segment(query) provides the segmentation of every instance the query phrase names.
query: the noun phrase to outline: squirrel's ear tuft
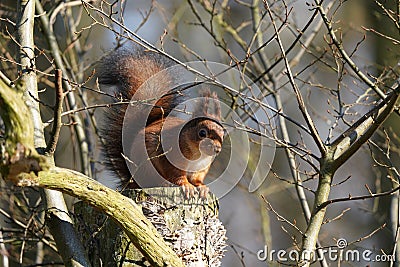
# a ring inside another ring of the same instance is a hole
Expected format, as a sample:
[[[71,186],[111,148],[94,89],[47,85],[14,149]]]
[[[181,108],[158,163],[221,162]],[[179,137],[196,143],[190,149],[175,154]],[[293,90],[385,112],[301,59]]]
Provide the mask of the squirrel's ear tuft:
[[[206,89],[202,89],[199,95],[199,100],[196,104],[195,110],[194,110],[193,114],[193,118],[202,117],[209,117],[216,120],[220,121],[221,119],[221,108],[217,93],[216,95],[216,92],[211,93],[210,89],[208,88],[204,88]]]
[[[216,92],[213,92],[212,95],[214,106],[214,112],[217,119],[218,117],[218,120],[221,120],[221,109],[220,102],[218,98],[218,96]]]

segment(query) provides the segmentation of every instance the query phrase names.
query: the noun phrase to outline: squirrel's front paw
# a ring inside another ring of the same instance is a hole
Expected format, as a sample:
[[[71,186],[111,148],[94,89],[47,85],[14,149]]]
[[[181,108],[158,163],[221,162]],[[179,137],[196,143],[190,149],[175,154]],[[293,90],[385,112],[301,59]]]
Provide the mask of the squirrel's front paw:
[[[184,183],[181,187],[183,191],[184,196],[188,199],[191,197],[194,197],[196,190],[198,191],[200,198],[205,199],[207,196],[209,192],[209,188],[205,185],[204,184],[194,185],[190,183]]]
[[[196,189],[194,185],[193,185],[188,182],[183,184],[182,183],[181,187],[184,195],[186,199],[189,199],[190,197],[194,197]]]
[[[203,184],[199,185],[198,184],[197,188],[199,192],[200,197],[203,199],[207,198],[207,196],[209,192],[209,187]]]

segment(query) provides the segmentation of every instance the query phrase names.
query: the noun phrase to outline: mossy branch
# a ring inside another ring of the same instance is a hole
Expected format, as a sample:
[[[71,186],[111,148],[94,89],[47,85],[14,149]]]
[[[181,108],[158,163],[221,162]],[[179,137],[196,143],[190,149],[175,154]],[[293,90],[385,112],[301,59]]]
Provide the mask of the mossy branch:
[[[29,119],[31,115],[22,98],[23,96],[22,92],[18,92],[12,89],[7,85],[0,78],[0,115],[5,125],[5,134],[7,137],[6,142],[7,148],[11,150],[7,150],[8,154],[12,152],[12,147],[19,142],[26,144],[31,144],[33,149],[33,127],[32,120]]]
[[[330,146],[330,150],[335,153],[333,155],[334,168],[337,169],[353,155],[375,132],[379,127],[388,117],[394,109],[400,93],[400,86],[399,86],[373,109],[369,111],[334,141]]]
[[[22,98],[22,91],[17,91],[12,89],[1,80],[0,81],[0,114],[5,126],[5,134],[6,138],[4,142],[0,145],[3,146],[0,162],[0,171],[3,176],[12,178],[19,173],[32,170],[36,171],[40,170],[39,163],[45,164],[45,158],[39,155],[34,148],[34,142],[33,135],[34,129],[30,113]]]
[[[22,173],[19,177],[18,186],[37,186],[48,189],[57,190],[80,199],[86,202],[110,216],[126,233],[130,239],[135,245],[149,261],[152,266],[184,266],[182,262],[169,246],[163,240],[154,227],[143,214],[140,208],[134,201],[78,172],[66,169],[56,167],[46,171],[41,171],[36,175],[32,173]]]

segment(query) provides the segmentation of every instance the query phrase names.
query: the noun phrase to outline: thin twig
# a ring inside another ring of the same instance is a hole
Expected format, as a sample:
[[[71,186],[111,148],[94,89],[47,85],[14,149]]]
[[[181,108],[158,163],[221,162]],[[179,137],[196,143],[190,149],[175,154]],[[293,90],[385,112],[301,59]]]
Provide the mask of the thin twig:
[[[276,33],[276,39],[280,48],[285,65],[288,77],[296,96],[298,102],[299,108],[302,114],[311,133],[311,135],[315,142],[318,147],[322,158],[326,153],[326,148],[321,139],[318,132],[316,127],[311,117],[308,112],[302,96],[299,90],[297,85],[294,80],[290,65],[286,56],[285,51],[280,36],[277,31],[277,27],[271,11],[269,7],[268,1],[263,0],[264,4],[266,7],[270,17],[273,26]]]
[[[380,197],[384,196],[388,196],[393,194],[400,190],[400,186],[396,187],[391,190],[384,192],[365,195],[353,197],[353,196],[346,197],[334,199],[329,200],[323,203],[317,207],[317,211],[322,209],[331,204],[340,202],[351,201],[363,200]]]
[[[54,120],[52,130],[50,135],[50,139],[45,150],[45,153],[51,154],[50,155],[54,154],[60,133],[60,131],[62,124],[61,116],[64,96],[64,94],[62,86],[62,73],[60,69],[56,69],[55,72],[55,84],[56,100],[54,108]]]
[[[386,97],[386,94],[373,82],[361,71],[357,65],[346,52],[341,42],[337,38],[331,22],[328,18],[327,15],[322,6],[322,1],[314,0],[317,8],[324,22],[324,23],[328,30],[329,35],[337,48],[342,57],[350,67],[361,80],[375,91],[382,100]],[[400,115],[399,109],[395,108],[396,114]]]

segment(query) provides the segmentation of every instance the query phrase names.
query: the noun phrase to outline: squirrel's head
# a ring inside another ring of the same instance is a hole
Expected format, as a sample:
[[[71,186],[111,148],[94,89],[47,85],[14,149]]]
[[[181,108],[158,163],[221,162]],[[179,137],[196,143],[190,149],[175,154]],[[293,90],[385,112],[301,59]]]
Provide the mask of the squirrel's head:
[[[180,148],[183,153],[187,158],[191,160],[195,160],[201,157],[213,157],[217,155],[221,150],[224,137],[225,133],[224,129],[221,124],[217,121],[211,118],[201,117],[202,118],[193,119],[186,124],[182,130],[180,136]]]
[[[217,95],[214,91],[211,95],[210,90],[205,90],[202,94],[199,102],[193,114],[193,118],[184,126],[180,135],[180,145],[183,152],[186,150],[191,157],[192,160],[196,159],[202,156],[216,156],[221,150],[224,137],[225,131],[221,123],[221,110]]]

